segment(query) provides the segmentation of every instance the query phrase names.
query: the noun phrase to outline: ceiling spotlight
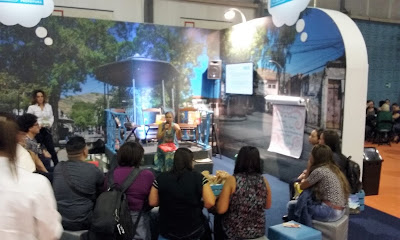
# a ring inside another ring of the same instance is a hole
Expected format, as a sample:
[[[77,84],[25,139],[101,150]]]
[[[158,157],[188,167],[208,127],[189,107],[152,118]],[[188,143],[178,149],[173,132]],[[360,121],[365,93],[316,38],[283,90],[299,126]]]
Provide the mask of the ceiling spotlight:
[[[243,13],[239,9],[235,8],[230,8],[224,15],[225,19],[230,20],[231,20],[236,16],[235,11],[239,13],[241,16],[243,24],[245,21],[246,23],[246,19]]]

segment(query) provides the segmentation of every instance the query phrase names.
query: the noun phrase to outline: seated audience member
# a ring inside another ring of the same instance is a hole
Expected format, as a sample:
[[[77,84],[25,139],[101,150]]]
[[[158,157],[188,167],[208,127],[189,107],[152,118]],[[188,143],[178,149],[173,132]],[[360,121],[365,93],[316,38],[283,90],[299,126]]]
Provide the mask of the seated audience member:
[[[224,214],[222,217],[222,226],[224,233],[224,239],[265,239],[265,213],[264,209],[269,209],[271,206],[271,190],[268,181],[262,176],[260,155],[257,148],[249,146],[245,146],[240,149],[237,157],[233,175],[228,177],[224,185],[216,205],[217,214]]]
[[[308,163],[308,166],[306,175],[300,184],[300,188],[304,190],[298,200],[293,200],[288,203],[288,214],[289,220],[294,220],[309,226],[312,225],[311,219],[328,222],[338,220],[345,214],[345,207],[347,203],[350,190],[346,178],[334,162],[332,157],[333,155],[331,150],[328,146],[319,144],[313,147]]]
[[[388,104],[384,103],[380,108],[380,111],[383,112],[390,112],[390,106]]]
[[[314,146],[319,143],[320,137],[322,133],[325,130],[321,129],[313,129],[309,136],[309,143],[313,146]],[[292,199],[296,197],[297,197],[297,195],[295,191],[294,185],[296,182],[300,182],[301,180],[304,176],[306,172],[306,168],[297,178],[292,180],[289,182],[290,198]]]
[[[205,222],[205,218],[202,212],[203,207],[210,208],[214,206],[215,202],[215,197],[209,184],[207,179],[203,175],[198,172],[193,171],[193,154],[189,149],[183,148],[178,148],[175,153],[172,170],[168,172],[161,173],[154,182],[150,192],[149,201],[150,206],[159,206],[159,229],[160,235],[158,239],[200,239],[206,233]]]
[[[365,139],[368,140],[372,138],[373,136],[376,124],[376,120],[378,112],[378,109],[374,107],[374,103],[371,99],[367,101],[366,116],[365,135]]]
[[[378,113],[379,112],[383,110],[381,109],[383,105],[384,103],[385,105],[385,101],[383,100],[379,101]]]
[[[394,124],[393,126],[393,130],[395,135],[393,140],[396,142],[400,141],[399,140],[400,128],[400,108],[398,104],[397,103],[393,103],[392,108],[392,116]]]
[[[374,103],[372,100],[367,100],[366,113],[367,116],[372,115],[376,115],[378,111],[378,110],[379,109],[375,108]]]
[[[324,144],[328,146],[332,150],[333,154],[333,160],[337,165],[342,172],[342,173],[346,175],[347,160],[346,156],[343,155],[341,151],[340,140],[339,136],[337,132],[333,130],[326,130],[321,134],[319,144]]]
[[[117,156],[118,167],[113,172],[113,182],[121,186],[132,170],[139,167],[144,154],[144,149],[138,142],[127,142],[122,145],[118,151]],[[140,173],[132,184],[127,190],[126,192],[129,208],[131,210],[132,222],[135,223],[140,211],[142,210],[143,206],[149,204],[147,202],[154,178],[153,173],[149,170],[142,170]],[[140,239],[147,240],[151,239],[150,226],[150,219],[149,212],[144,211],[141,215],[136,231],[134,239]],[[105,182],[105,187],[108,188],[108,180],[106,177]]]
[[[54,170],[53,183],[53,187],[59,212],[62,216],[62,223],[65,229],[74,231],[88,229],[91,221],[91,217],[95,201],[97,197],[102,191],[104,183],[104,178],[103,174],[95,165],[85,162],[88,155],[88,150],[84,138],[76,136],[70,139],[66,145],[66,149],[68,156],[68,161],[58,163]]]
[[[0,208],[0,239],[4,240],[23,239],[29,239],[52,240],[60,238],[63,230],[60,215],[57,211],[55,198],[50,185],[47,179],[37,174],[33,174],[18,166],[16,156],[18,127],[16,123],[8,118],[5,114],[0,114],[0,183],[1,187]]]
[[[46,149],[42,148],[44,146],[42,146],[36,141],[35,137],[40,131],[40,127],[36,116],[32,114],[26,113],[18,118],[17,121],[20,131],[25,132],[25,141],[24,143],[27,150],[32,152],[38,156],[47,170],[48,171],[52,171],[51,163],[51,157],[50,153],[48,153]]]

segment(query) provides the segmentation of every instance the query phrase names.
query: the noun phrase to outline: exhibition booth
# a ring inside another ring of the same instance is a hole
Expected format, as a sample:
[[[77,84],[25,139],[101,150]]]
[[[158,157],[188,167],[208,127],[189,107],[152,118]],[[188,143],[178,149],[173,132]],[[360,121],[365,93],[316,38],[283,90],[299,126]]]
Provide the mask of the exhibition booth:
[[[366,47],[362,35],[353,21],[343,13],[324,9],[307,8],[308,2],[297,5],[289,1],[269,8],[271,16],[251,20],[220,31],[149,24],[49,16],[35,23],[30,20],[26,27],[0,25],[2,33],[0,47],[7,49],[8,54],[0,56],[3,69],[8,69],[1,76],[15,90],[2,92],[4,109],[18,112],[28,104],[28,93],[34,88],[43,88],[50,96],[49,101],[55,113],[55,138],[60,141],[77,132],[89,136],[92,129],[106,142],[107,151],[112,155],[126,141],[135,139],[149,146],[163,114],[168,111],[175,112],[175,121],[184,126],[185,138],[190,144],[210,154],[214,152],[232,158],[243,145],[255,145],[260,151],[265,172],[287,181],[296,176],[306,167],[311,148],[307,138],[311,130],[320,128],[336,130],[342,136],[342,152],[362,166],[364,138],[365,104],[367,89],[368,64]],[[22,96],[17,107],[11,99],[16,92]],[[9,25],[25,23],[16,21],[3,23]],[[61,119],[71,119],[67,127]]]

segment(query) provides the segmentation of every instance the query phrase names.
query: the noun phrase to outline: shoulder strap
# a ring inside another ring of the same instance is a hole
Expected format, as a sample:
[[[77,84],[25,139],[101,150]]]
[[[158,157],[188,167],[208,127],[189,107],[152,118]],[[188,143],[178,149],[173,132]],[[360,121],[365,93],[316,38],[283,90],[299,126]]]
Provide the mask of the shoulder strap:
[[[139,174],[143,169],[135,168],[134,168],[123,183],[122,182],[121,188],[121,192],[123,192],[124,193],[131,185],[136,179]]]
[[[62,169],[62,173],[67,184],[74,193],[82,197],[92,200],[94,200],[93,195],[91,194],[86,193],[82,192],[75,188],[75,187],[72,183],[70,178],[67,172],[66,165],[65,167],[65,162],[60,162],[61,168]]]

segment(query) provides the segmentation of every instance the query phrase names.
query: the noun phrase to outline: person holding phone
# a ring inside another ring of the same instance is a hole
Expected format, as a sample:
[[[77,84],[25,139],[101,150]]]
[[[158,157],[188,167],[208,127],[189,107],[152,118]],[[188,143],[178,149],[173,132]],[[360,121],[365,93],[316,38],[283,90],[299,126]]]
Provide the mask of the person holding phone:
[[[172,112],[166,112],[165,115],[166,122],[159,124],[157,135],[158,144],[157,151],[154,158],[154,163],[156,167],[155,170],[161,172],[165,172],[171,170],[173,165],[174,152],[179,146],[178,140],[180,140],[182,136],[181,130],[178,124],[173,122],[174,116]]]

